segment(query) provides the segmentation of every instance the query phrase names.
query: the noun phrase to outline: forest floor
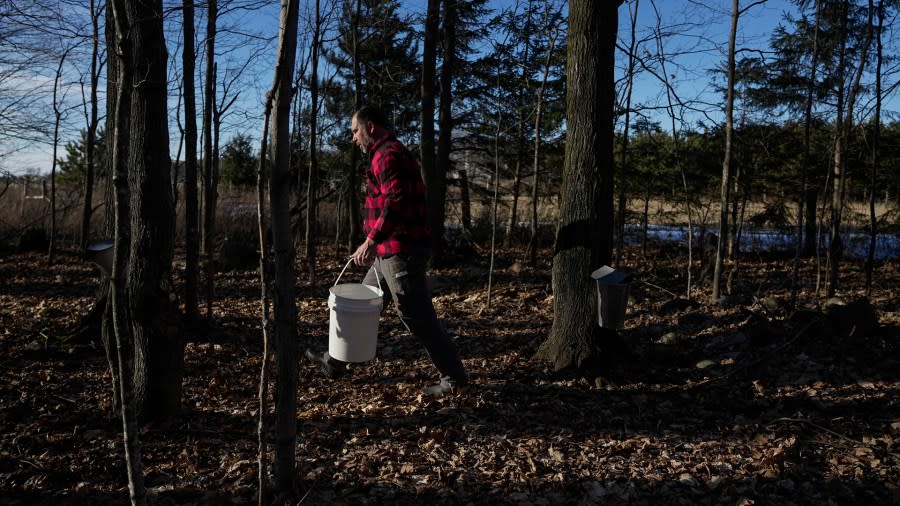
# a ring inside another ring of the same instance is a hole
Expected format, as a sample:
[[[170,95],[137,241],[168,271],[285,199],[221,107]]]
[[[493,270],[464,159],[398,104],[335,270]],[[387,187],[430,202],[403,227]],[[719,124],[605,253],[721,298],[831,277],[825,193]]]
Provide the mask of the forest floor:
[[[898,504],[900,495],[900,397],[900,262],[879,263],[871,303],[853,303],[864,295],[862,265],[845,262],[838,295],[848,306],[813,294],[815,260],[803,261],[799,310],[788,309],[792,259],[743,254],[730,296],[716,304],[674,298],[685,290],[684,253],[671,245],[655,246],[645,257],[630,249],[621,265],[634,275],[627,319],[619,334],[633,355],[613,346],[599,373],[557,372],[531,357],[552,328],[550,251],[536,269],[521,266],[510,251],[501,252],[496,260],[490,308],[486,307],[488,261],[484,255],[470,254],[466,263],[434,270],[436,308],[457,342],[474,384],[467,393],[428,400],[420,392],[437,378],[420,345],[406,334],[390,307],[382,317],[376,360],[352,366],[350,376],[329,381],[301,357],[298,402],[297,474],[302,504]],[[110,378],[102,350],[62,340],[89,308],[100,277],[97,269],[65,251],[51,268],[42,254],[0,254],[0,505],[128,504],[120,419],[111,412]],[[210,329],[187,335],[182,418],[168,425],[144,427],[139,433],[145,480],[153,504],[256,504],[257,423],[261,349],[258,276],[253,270],[220,273]],[[326,346],[328,331],[327,289],[345,263],[331,251],[320,254],[319,285],[298,282],[300,348]],[[362,269],[348,269],[344,282],[358,281]],[[693,300],[708,300],[702,286]]]

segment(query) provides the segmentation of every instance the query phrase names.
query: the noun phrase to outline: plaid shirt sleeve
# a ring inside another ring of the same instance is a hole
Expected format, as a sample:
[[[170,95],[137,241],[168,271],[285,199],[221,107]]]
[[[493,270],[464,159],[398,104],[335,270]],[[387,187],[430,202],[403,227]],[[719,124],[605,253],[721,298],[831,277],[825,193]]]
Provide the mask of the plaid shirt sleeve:
[[[426,193],[419,166],[417,161],[400,142],[394,139],[387,139],[382,146],[378,146],[372,155],[370,169],[367,173],[368,188],[365,205],[366,209],[365,229],[368,237],[376,243],[376,254],[381,257],[428,248],[428,231],[425,217],[426,207],[425,197]]]

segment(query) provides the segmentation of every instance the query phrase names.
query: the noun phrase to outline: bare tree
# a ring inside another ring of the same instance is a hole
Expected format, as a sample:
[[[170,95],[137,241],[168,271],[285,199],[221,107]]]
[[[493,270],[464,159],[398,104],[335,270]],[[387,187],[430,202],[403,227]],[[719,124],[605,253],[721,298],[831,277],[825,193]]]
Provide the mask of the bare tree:
[[[184,87],[183,93],[185,118],[184,129],[185,160],[184,164],[185,248],[185,281],[184,292],[185,316],[187,321],[195,320],[198,316],[200,253],[198,181],[197,162],[197,135],[195,83],[195,62],[196,56],[195,42],[195,15],[194,0],[184,0],[182,5],[183,15],[184,46],[182,52],[183,79]]]
[[[878,173],[880,162],[881,113],[882,101],[882,80],[883,48],[882,39],[884,16],[884,0],[879,0],[877,9],[878,25],[876,31],[877,36],[876,41],[875,98],[876,103],[873,121],[874,127],[872,146],[872,155],[870,176],[869,199],[870,240],[866,258],[865,270],[866,276],[866,297],[872,297],[872,283],[876,245],[878,230],[878,222],[875,209],[876,187],[876,177]],[[870,11],[873,4],[870,0]]]
[[[318,120],[319,98],[319,56],[323,34],[323,26],[319,0],[315,0],[314,7],[313,38],[310,49],[310,103],[309,144],[309,166],[307,190],[306,237],[306,255],[308,270],[308,278],[311,284],[316,283],[316,247],[318,208],[318,174],[319,170],[318,155]]]
[[[421,91],[421,99],[422,103],[420,121],[420,152],[421,168],[426,186],[434,185],[435,173],[435,136],[434,125],[437,35],[439,26],[440,0],[428,0],[425,19],[424,34]]]
[[[440,79],[439,130],[434,174],[427,187],[431,238],[432,262],[440,263],[442,259],[446,193],[446,178],[451,165],[450,154],[452,142],[453,119],[452,106],[453,92],[452,88],[456,70],[456,60],[457,0],[443,0],[444,13],[441,32],[443,48],[443,62]]]
[[[215,246],[215,218],[217,195],[217,154],[214,146],[213,129],[213,113],[215,102],[216,76],[216,61],[215,48],[218,13],[218,0],[208,0],[207,11],[206,50],[206,72],[204,80],[203,133],[203,196],[202,239],[203,267],[205,278],[206,317],[212,320],[212,306],[214,295],[214,286],[215,268],[214,264]]]
[[[91,25],[91,56],[89,112],[85,112],[86,119],[85,174],[83,188],[83,201],[80,234],[80,250],[85,251],[89,240],[91,217],[93,213],[93,192],[96,162],[96,139],[99,122],[98,91],[99,78],[102,65],[99,49],[100,42],[99,29],[99,20],[102,7],[96,5],[95,0],[90,0],[88,7],[90,11]]]
[[[273,339],[276,357],[276,398],[275,433],[276,443],[274,467],[276,493],[289,498],[294,488],[296,435],[297,430],[296,413],[298,375],[297,352],[296,308],[294,286],[296,276],[294,266],[295,255],[290,218],[290,108],[293,95],[292,80],[295,64],[298,23],[298,0],[281,0],[279,49],[271,93],[273,104],[273,126],[271,136],[272,166],[269,189],[274,255],[274,306]]]
[[[826,294],[829,298],[835,295],[839,278],[839,265],[843,256],[843,242],[841,231],[846,181],[846,147],[853,129],[853,115],[860,81],[865,68],[873,35],[873,9],[871,0],[869,5],[865,39],[860,47],[860,58],[849,87],[845,83],[846,76],[845,69],[848,60],[847,49],[847,40],[849,36],[847,27],[850,5],[849,0],[845,0],[842,4],[843,13],[839,32],[839,56],[837,82],[838,89],[837,112],[833,153],[832,178],[832,197],[830,205],[830,225],[829,230],[830,240],[826,262],[828,266],[826,285]]]

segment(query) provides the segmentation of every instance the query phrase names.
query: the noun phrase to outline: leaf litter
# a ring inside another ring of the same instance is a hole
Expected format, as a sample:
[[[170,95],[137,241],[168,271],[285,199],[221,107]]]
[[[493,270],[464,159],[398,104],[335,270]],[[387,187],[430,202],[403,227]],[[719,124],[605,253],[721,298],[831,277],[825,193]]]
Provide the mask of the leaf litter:
[[[436,269],[435,307],[460,348],[474,385],[467,393],[429,400],[420,391],[438,378],[429,360],[388,308],[381,320],[377,359],[351,366],[348,377],[326,380],[307,361],[299,358],[297,477],[303,504],[382,504],[403,503],[470,504],[814,504],[897,503],[900,498],[900,452],[893,441],[900,436],[897,287],[900,283],[897,263],[879,263],[871,304],[878,324],[863,335],[831,323],[824,302],[808,289],[800,292],[800,311],[787,309],[791,260],[757,256],[743,258],[733,293],[722,304],[707,305],[703,287],[689,300],[671,297],[685,284],[676,250],[644,258],[629,249],[623,264],[634,276],[625,328],[619,332],[632,354],[610,354],[597,371],[556,371],[531,357],[551,329],[553,314],[549,251],[536,269],[516,261],[514,251],[500,251],[488,308],[485,259],[470,259],[470,265]],[[128,504],[119,418],[111,412],[110,378],[102,350],[89,344],[73,344],[64,338],[91,305],[100,274],[73,254],[50,267],[36,254],[12,254],[0,259],[0,498],[0,504]],[[182,417],[169,425],[143,427],[140,436],[146,483],[154,504],[247,504],[256,503],[258,387],[261,349],[258,278],[254,272],[219,273],[213,325],[187,336]],[[325,349],[328,330],[327,284],[297,283],[299,345]],[[847,265],[840,296],[849,302],[862,296],[864,275],[858,266]],[[321,258],[317,279],[326,280],[340,269],[343,259]],[[812,284],[814,260],[805,264],[800,281]]]

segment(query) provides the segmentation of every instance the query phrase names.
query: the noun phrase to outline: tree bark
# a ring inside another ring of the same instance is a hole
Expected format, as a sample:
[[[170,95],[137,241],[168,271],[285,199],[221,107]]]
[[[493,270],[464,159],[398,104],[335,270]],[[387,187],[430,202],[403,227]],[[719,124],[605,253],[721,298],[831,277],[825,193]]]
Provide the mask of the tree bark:
[[[295,253],[290,220],[290,108],[293,95],[292,80],[296,55],[298,12],[298,0],[281,0],[279,49],[271,94],[273,101],[271,148],[273,162],[269,188],[274,256],[274,304],[273,337],[276,359],[276,396],[275,433],[276,443],[274,467],[276,492],[283,497],[292,497],[294,488],[296,435],[296,397],[298,382],[296,308],[294,287],[296,276],[294,267]]]
[[[307,201],[305,250],[308,269],[308,279],[311,284],[316,284],[316,239],[318,235],[317,225],[318,215],[318,173],[319,169],[317,143],[319,86],[318,85],[318,63],[322,34],[320,8],[320,0],[315,0],[315,22],[311,48],[310,95],[309,155],[309,166],[307,190]]]
[[[836,130],[833,163],[830,239],[827,262],[828,268],[828,276],[826,282],[826,295],[831,298],[835,295],[839,278],[839,266],[843,256],[843,241],[841,235],[841,230],[845,188],[846,184],[845,152],[853,127],[853,116],[856,98],[862,74],[865,68],[873,33],[872,19],[874,10],[870,1],[869,5],[866,37],[860,49],[860,60],[848,89],[846,99],[846,110],[844,110],[844,68],[846,60],[846,44],[848,35],[846,25],[849,8],[849,0],[844,3],[845,12],[843,16],[840,34],[840,58],[838,83],[840,92],[838,96],[838,111],[835,126]]]
[[[360,152],[356,146],[351,146],[351,162],[348,175],[349,189],[347,196],[349,228],[348,233],[348,251],[354,251],[361,239],[360,202],[358,197],[359,187],[359,174]],[[352,16],[352,50],[354,89],[354,112],[359,110],[362,106],[362,73],[359,52],[360,40],[359,27],[362,5],[360,0],[356,0]]]
[[[421,90],[421,99],[422,103],[420,121],[421,138],[420,143],[420,153],[421,169],[427,189],[435,183],[435,130],[434,125],[437,37],[439,26],[440,0],[428,0],[424,30],[423,56]]]
[[[160,3],[128,3],[126,9],[130,21],[132,62],[135,77],[131,87],[128,160],[130,200],[130,253],[127,291],[132,330],[135,341],[135,393],[139,419],[148,421],[169,419],[180,414],[184,348],[178,311],[170,301],[171,288],[168,284],[171,272],[175,219],[171,191],[167,103],[167,55],[163,31],[163,9]]]
[[[452,143],[452,132],[453,126],[452,103],[453,98],[452,85],[455,76],[456,56],[456,46],[457,0],[443,0],[444,16],[442,29],[443,47],[443,64],[441,69],[439,119],[439,131],[434,176],[427,188],[429,215],[429,226],[431,234],[432,263],[441,264],[443,257],[443,240],[446,196],[446,180],[450,167],[450,154]]]
[[[591,0],[571,0],[569,4],[567,71],[567,133],[564,170],[560,201],[560,215],[554,250],[552,277],[554,300],[554,320],[550,335],[537,351],[537,356],[551,362],[556,370],[572,367],[586,367],[600,358],[596,286],[589,274],[612,259],[612,209],[614,73],[614,55],[618,21],[617,9],[621,2],[595,2]]]
[[[874,126],[872,145],[872,164],[870,172],[869,199],[869,225],[870,238],[865,267],[866,281],[866,297],[872,297],[872,286],[878,226],[875,203],[877,189],[876,182],[880,161],[881,114],[882,100],[882,75],[883,53],[882,39],[884,15],[884,1],[880,0],[877,8],[878,26],[875,32],[877,34],[876,45],[875,96],[876,106],[873,120]],[[870,10],[872,5],[870,0]]]
[[[628,163],[630,132],[631,107],[633,90],[633,84],[636,62],[636,48],[637,44],[636,33],[636,26],[640,0],[635,0],[630,17],[630,44],[628,54],[628,62],[626,74],[626,92],[624,108],[624,124],[622,138],[621,160],[619,169],[618,200],[616,227],[616,266],[619,267],[624,251],[624,242],[627,201],[626,181],[628,180]]]
[[[203,266],[205,277],[206,317],[212,321],[212,305],[214,297],[215,258],[215,219],[217,192],[214,173],[217,169],[214,164],[213,119],[213,112],[215,100],[216,67],[215,58],[215,44],[218,7],[218,0],[208,0],[208,9],[206,39],[206,71],[204,87],[203,134],[203,187],[204,191],[203,208],[203,228],[202,232]]]
[[[85,158],[85,178],[83,188],[83,200],[80,233],[80,250],[85,252],[90,238],[90,223],[93,210],[93,192],[95,173],[95,149],[97,128],[99,123],[98,104],[99,62],[99,23],[100,11],[96,6],[94,0],[89,0],[89,6],[92,29],[92,43],[90,81],[90,111],[87,123]]]
[[[184,129],[185,155],[184,185],[185,225],[185,317],[188,322],[196,320],[199,314],[199,258],[200,252],[197,157],[197,135],[195,81],[195,46],[194,42],[195,30],[194,23],[195,17],[194,0],[183,0],[184,46],[182,56],[183,67],[185,124]]]
[[[110,0],[107,9],[107,25],[114,26],[115,76],[115,103],[110,158],[115,190],[115,244],[111,288],[112,325],[116,342],[119,388],[124,448],[130,499],[133,505],[146,505],[146,491],[143,480],[143,470],[137,426],[137,410],[134,392],[135,352],[134,339],[130,323],[126,276],[128,255],[130,249],[128,172],[129,168],[130,107],[134,70],[132,18],[124,0]]]
[[[732,8],[731,25],[728,46],[726,102],[725,107],[725,144],[722,168],[721,192],[718,242],[716,252],[711,297],[712,301],[719,301],[721,277],[729,228],[728,209],[730,202],[732,147],[732,141],[734,126],[733,116],[734,102],[735,70],[735,45],[738,22],[740,12],[739,0],[732,0]]]

